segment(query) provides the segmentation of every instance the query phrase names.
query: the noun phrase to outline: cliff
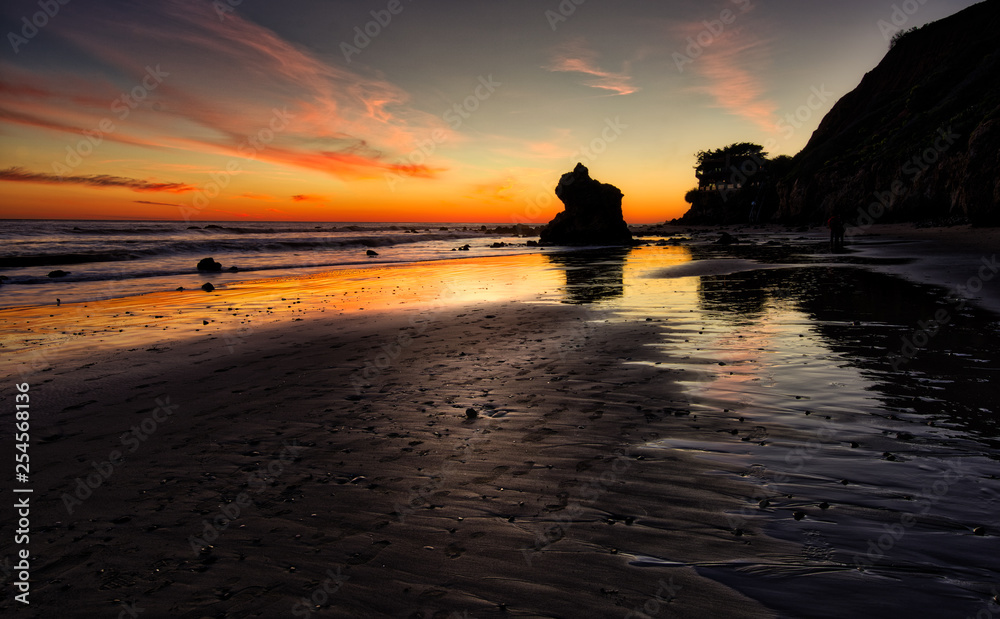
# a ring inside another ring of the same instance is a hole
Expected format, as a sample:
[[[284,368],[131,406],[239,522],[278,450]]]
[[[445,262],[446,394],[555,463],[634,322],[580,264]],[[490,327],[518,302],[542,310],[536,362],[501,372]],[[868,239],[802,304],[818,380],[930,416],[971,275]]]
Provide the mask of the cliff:
[[[837,211],[849,222],[862,225],[868,222],[961,218],[980,224],[1000,224],[1000,50],[1000,0],[990,0],[902,35],[875,69],[867,73],[855,89],[840,99],[823,119],[804,149],[794,158],[790,172],[778,184],[778,210],[774,217],[788,221],[818,221]]]

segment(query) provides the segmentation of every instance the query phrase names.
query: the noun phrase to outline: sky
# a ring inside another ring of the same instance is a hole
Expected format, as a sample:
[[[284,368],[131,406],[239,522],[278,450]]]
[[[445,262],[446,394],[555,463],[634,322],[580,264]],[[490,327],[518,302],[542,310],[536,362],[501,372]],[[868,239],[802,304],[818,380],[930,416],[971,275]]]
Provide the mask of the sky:
[[[762,144],[770,155],[795,154],[804,146],[826,112],[883,58],[895,29],[924,25],[976,3],[968,0],[870,1],[718,0],[714,1],[584,0],[435,1],[431,0],[168,0],[142,3],[92,0],[4,0],[0,18],[0,218],[342,221],[545,223],[563,208],[553,193],[559,177],[582,161],[593,177],[622,189],[624,218],[630,223],[662,222],[685,213],[684,193],[695,186],[694,153],[746,141]]]

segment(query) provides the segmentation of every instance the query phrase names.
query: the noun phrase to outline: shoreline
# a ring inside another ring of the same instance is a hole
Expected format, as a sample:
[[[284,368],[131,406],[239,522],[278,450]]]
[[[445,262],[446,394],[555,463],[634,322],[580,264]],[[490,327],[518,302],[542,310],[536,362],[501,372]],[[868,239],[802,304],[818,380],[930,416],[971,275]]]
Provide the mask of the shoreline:
[[[935,363],[948,358],[926,349],[901,373],[886,368],[895,332],[885,330],[890,321],[905,329],[910,314],[859,317],[803,288],[793,312],[787,294],[821,275],[825,286],[885,286],[884,261],[829,263],[824,253],[801,253],[785,270],[728,261],[722,270],[690,261],[692,248],[668,246],[595,257],[529,255],[406,265],[307,278],[265,279],[209,294],[199,291],[103,302],[102,313],[78,321],[75,308],[40,308],[39,317],[22,316],[38,334],[71,341],[48,354],[16,353],[2,383],[30,382],[32,402],[32,606],[25,616],[48,616],[71,594],[81,616],[116,612],[131,603],[155,615],[307,616],[312,604],[331,616],[507,616],[787,616],[841,616],[847,605],[817,609],[795,589],[808,580],[820,599],[846,587],[865,592],[861,602],[883,595],[887,575],[909,592],[912,607],[970,609],[974,615],[981,583],[1000,571],[1000,559],[962,568],[969,590],[936,579],[938,557],[991,557],[999,525],[984,494],[999,472],[976,428],[941,413],[920,377],[935,372],[937,389],[989,394],[978,368],[954,381]],[[873,557],[864,543],[879,536],[885,518],[907,513],[925,478],[935,479],[957,462],[964,475],[932,515],[919,516],[888,558]],[[899,286],[917,318],[939,301],[906,283]],[[984,319],[955,316],[958,344]],[[678,278],[644,277],[674,263]],[[800,247],[810,251],[823,237],[810,233]],[[874,269],[877,276],[859,281],[856,269]]]

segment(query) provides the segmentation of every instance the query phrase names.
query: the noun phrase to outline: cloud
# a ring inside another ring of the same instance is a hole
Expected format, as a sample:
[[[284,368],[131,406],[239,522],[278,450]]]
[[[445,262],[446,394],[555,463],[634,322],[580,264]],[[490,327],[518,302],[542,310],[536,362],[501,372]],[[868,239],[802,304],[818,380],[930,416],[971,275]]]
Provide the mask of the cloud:
[[[597,66],[597,53],[585,48],[581,41],[572,41],[557,50],[552,60],[545,68],[554,72],[573,72],[591,76],[594,79],[584,80],[584,85],[609,91],[616,95],[625,95],[635,93],[640,89],[632,84],[632,78],[625,73],[616,73],[603,70]]]
[[[695,90],[711,95],[714,100],[714,106],[750,121],[767,131],[775,131],[778,105],[766,95],[766,86],[761,77],[761,68],[770,65],[772,55],[770,39],[756,37],[749,29],[733,26],[714,36],[709,45],[705,46],[701,56],[693,60],[691,67],[705,82]],[[695,38],[706,29],[704,23],[698,22],[682,27],[678,36],[682,39],[689,37]]]
[[[157,205],[168,206],[172,206],[177,207],[182,205],[174,203],[157,202],[153,201],[141,200],[134,200],[133,202],[141,204]]]
[[[103,119],[113,123],[114,131],[104,132],[103,139],[127,144],[242,157],[249,151],[259,160],[319,170],[343,179],[378,178],[387,172],[423,177],[435,177],[440,169],[395,163],[433,132],[453,133],[441,118],[411,107],[409,93],[379,76],[367,76],[322,59],[233,11],[220,20],[211,3],[192,0],[168,0],[147,4],[110,3],[81,14],[71,22],[54,22],[46,32],[63,38],[80,51],[82,62],[96,61],[95,78],[86,80],[52,70],[28,71],[0,61],[0,119],[42,129],[79,134],[83,129],[92,131]],[[144,95],[124,103],[123,92]],[[288,122],[275,122],[276,110],[283,111]]]
[[[81,185],[103,188],[112,187],[120,187],[139,192],[158,192],[181,193],[197,190],[196,187],[183,183],[158,183],[140,179],[108,175],[66,176],[60,176],[52,174],[29,172],[19,167],[11,167],[0,171],[0,181],[26,182],[46,184],[58,184]]]
[[[318,196],[303,194],[297,194],[290,197],[296,202],[309,201],[321,202],[327,199],[323,196]]]

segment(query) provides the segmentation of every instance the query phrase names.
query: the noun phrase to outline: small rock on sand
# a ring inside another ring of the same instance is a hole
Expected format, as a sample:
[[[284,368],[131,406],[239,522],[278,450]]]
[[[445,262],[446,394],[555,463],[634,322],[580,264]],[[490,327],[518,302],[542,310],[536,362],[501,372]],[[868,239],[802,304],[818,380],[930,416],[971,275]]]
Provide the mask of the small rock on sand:
[[[201,286],[202,290],[206,291],[207,292],[211,292],[215,289],[214,285],[209,282],[207,282]]]

